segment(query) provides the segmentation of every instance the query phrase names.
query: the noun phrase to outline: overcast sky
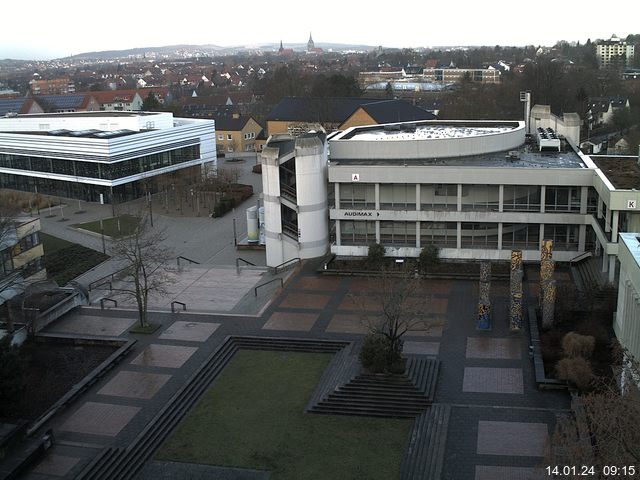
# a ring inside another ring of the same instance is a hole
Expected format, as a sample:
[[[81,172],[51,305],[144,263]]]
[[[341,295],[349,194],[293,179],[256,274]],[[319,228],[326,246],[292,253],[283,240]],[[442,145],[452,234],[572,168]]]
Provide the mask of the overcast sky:
[[[65,0],[58,2],[48,0],[10,1],[3,2],[0,35],[0,58],[49,59],[87,52],[180,44],[211,44],[225,46],[266,43],[305,43],[311,31],[316,43],[330,42],[392,47],[422,47],[446,45],[552,45],[558,40],[574,41],[609,37],[614,33],[621,37],[640,32],[640,3],[636,0],[617,0],[612,11],[594,0],[572,0],[529,2],[509,0],[420,0],[326,0],[318,2],[285,0],[201,1],[155,1],[119,0],[95,1]]]

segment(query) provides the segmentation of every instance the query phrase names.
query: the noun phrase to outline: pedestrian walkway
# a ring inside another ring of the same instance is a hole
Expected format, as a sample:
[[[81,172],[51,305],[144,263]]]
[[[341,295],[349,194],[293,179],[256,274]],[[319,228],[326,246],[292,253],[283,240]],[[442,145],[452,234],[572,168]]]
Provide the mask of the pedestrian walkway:
[[[125,447],[131,443],[228,335],[243,335],[360,341],[367,330],[365,318],[379,314],[374,308],[375,290],[366,279],[318,276],[311,261],[305,264],[272,300],[263,297],[260,316],[169,313],[152,313],[152,321],[161,323],[161,328],[152,335],[131,335],[127,327],[135,322],[135,311],[81,309],[49,327],[48,331],[130,336],[139,340],[133,352],[66,411],[51,420],[46,428],[53,428],[57,442],[46,458],[32,469],[27,478],[36,479],[71,478],[106,446]],[[437,327],[409,332],[405,338],[405,353],[435,355],[440,359],[440,375],[434,402],[450,410],[442,479],[540,479],[534,468],[542,462],[544,445],[555,424],[556,414],[569,408],[569,397],[563,392],[538,391],[534,379],[526,332],[514,334],[508,332],[506,286],[496,281],[492,301],[493,331],[484,333],[476,330],[477,284],[467,281],[423,281],[422,296],[426,317],[437,323]]]

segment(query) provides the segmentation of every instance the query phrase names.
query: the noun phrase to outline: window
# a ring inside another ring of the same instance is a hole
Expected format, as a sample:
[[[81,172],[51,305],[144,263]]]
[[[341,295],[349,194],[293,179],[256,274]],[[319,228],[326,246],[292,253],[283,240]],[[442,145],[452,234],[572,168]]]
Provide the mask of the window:
[[[358,183],[344,184],[340,184],[340,208],[345,209],[375,209],[375,184]]]
[[[415,184],[380,184],[380,208],[390,210],[415,210],[416,202]]]
[[[498,240],[498,223],[462,223],[461,227],[462,229],[461,235],[462,248],[489,248],[493,249],[497,248]]]
[[[439,247],[445,247],[455,248],[457,245],[457,222],[420,222],[420,236],[421,246],[432,245]]]
[[[219,141],[223,141],[224,139],[224,135],[222,134],[218,134],[218,139]]]
[[[513,224],[503,223],[502,240],[502,249],[507,250],[513,249],[532,250],[537,250],[539,247],[539,243],[540,229],[539,224]]]
[[[499,185],[464,185],[462,195],[462,210],[485,211],[498,211],[499,207]]]
[[[384,245],[399,247],[415,247],[416,243],[416,222],[411,222],[380,221],[380,242]]]
[[[540,186],[518,185],[505,185],[504,188],[503,207],[504,211],[540,211]]]
[[[421,186],[421,192],[420,196],[421,200],[421,210],[457,210],[457,184],[425,184]]]
[[[369,245],[376,242],[376,234],[375,221],[340,220],[340,236],[342,245]]]
[[[227,134],[227,139],[228,141],[232,141],[233,139],[232,134]]]

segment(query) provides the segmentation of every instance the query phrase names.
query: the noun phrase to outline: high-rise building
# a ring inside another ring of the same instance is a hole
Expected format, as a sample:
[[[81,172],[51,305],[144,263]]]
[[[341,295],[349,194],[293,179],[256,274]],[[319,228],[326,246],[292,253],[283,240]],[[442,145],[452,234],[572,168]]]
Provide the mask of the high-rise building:
[[[630,44],[614,35],[608,40],[599,41],[596,46],[596,53],[600,68],[605,68],[615,64],[617,61],[619,66],[625,66],[633,58],[635,50],[634,45]]]

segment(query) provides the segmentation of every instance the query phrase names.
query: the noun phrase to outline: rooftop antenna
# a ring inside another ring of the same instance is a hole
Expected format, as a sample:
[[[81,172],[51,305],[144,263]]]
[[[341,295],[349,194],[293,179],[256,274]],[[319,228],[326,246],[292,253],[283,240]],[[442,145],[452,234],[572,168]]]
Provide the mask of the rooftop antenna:
[[[520,101],[524,103],[524,111],[525,129],[526,133],[530,133],[530,121],[531,99],[531,91],[524,91],[520,93]]]

